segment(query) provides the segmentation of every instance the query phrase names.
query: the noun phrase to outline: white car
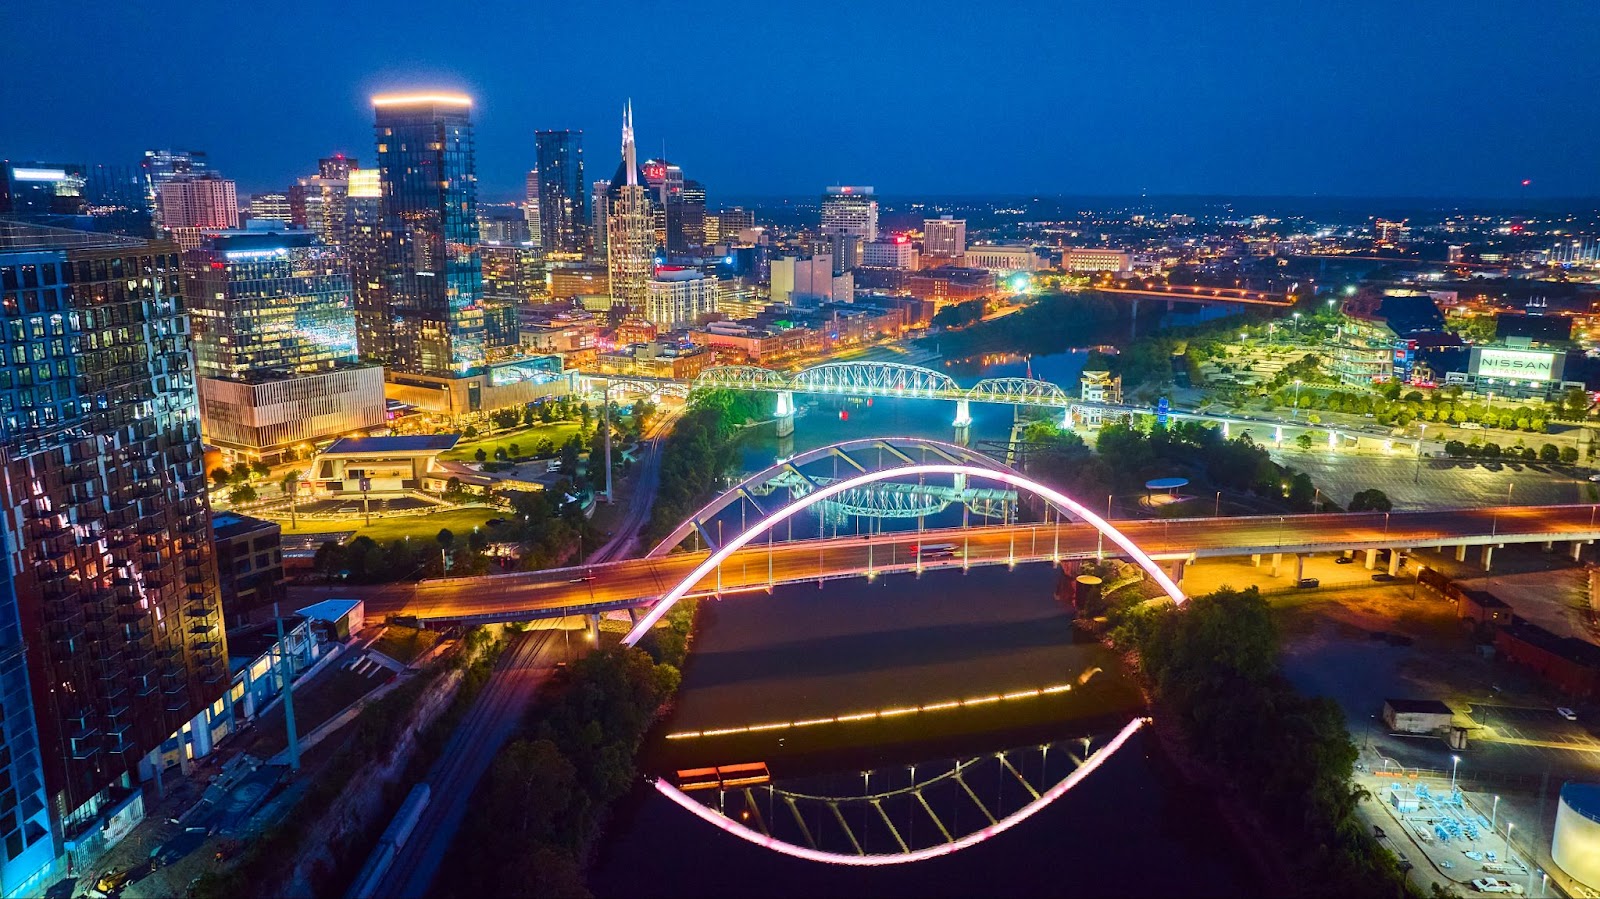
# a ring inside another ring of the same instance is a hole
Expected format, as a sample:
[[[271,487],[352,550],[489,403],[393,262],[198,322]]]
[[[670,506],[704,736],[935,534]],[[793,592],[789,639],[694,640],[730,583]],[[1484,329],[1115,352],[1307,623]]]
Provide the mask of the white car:
[[[1589,475],[1588,480],[1592,482],[1600,482],[1600,474]]]
[[[1557,707],[1555,710],[1561,717],[1569,721],[1577,721],[1577,716],[1575,711],[1567,707]]]
[[[1472,881],[1471,884],[1475,890],[1485,893],[1492,893],[1521,895],[1523,891],[1523,886],[1495,878],[1480,878]]]
[[[1481,430],[1483,426],[1479,423],[1475,422],[1464,422],[1459,425],[1460,428],[1467,430]]]

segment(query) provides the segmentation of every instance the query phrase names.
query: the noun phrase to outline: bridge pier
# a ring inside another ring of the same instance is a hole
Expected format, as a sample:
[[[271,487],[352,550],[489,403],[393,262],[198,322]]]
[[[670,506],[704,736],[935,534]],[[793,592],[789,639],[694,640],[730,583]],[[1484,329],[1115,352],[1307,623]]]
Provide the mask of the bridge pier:
[[[777,392],[777,401],[775,413],[777,425],[776,430],[778,438],[790,437],[794,434],[795,426],[795,405],[792,391],[782,390]]]
[[[1280,569],[1282,554],[1281,552],[1276,552],[1272,554],[1271,577],[1276,578],[1280,576]]]
[[[1367,549],[1365,559],[1365,568],[1370,571],[1375,569],[1376,565],[1377,549]]]
[[[1261,564],[1261,554],[1257,553],[1251,555],[1251,559],[1253,567],[1259,568]]]
[[[1572,541],[1570,553],[1573,561],[1581,561],[1582,552],[1583,546],[1590,541]]]
[[[970,402],[966,399],[959,399],[957,403],[956,415],[953,423],[955,430],[955,443],[964,447],[970,445],[970,435],[972,420],[970,412]]]
[[[1402,554],[1406,551],[1396,548],[1390,548],[1390,560],[1388,573],[1392,576],[1398,576]]]
[[[1486,572],[1491,570],[1492,564],[1492,558],[1495,547],[1493,544],[1484,544],[1482,554],[1482,566]]]
[[[1186,569],[1187,559],[1182,558],[1174,559],[1169,562],[1169,575],[1173,582],[1181,588],[1184,578]]]
[[[1294,583],[1298,586],[1304,575],[1305,554],[1297,553],[1294,554],[1295,564],[1295,568]]]
[[[1467,554],[1467,545],[1463,543],[1456,546],[1455,549],[1455,559],[1459,562],[1465,562]]]

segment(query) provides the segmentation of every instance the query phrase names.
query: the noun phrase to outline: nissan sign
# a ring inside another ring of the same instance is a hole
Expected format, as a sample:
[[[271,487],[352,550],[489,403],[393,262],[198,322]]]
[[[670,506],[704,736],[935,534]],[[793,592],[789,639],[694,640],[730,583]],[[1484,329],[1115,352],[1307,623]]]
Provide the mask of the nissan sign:
[[[1564,353],[1483,348],[1473,348],[1469,373],[1479,377],[1518,379],[1534,381],[1557,381],[1561,379],[1565,358]]]

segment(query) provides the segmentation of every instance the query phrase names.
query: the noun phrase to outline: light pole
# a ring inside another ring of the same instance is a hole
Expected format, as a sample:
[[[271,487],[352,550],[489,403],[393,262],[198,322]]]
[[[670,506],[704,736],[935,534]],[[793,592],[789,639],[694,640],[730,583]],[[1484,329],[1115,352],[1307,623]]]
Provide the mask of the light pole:
[[[1516,823],[1508,821],[1507,829],[1505,833],[1505,852],[1508,862],[1512,855],[1510,847],[1510,842]]]
[[[1461,758],[1457,755],[1452,755],[1452,768],[1451,785],[1452,793],[1456,792],[1457,784],[1457,771],[1459,764]]]
[[[1491,830],[1493,830],[1496,818],[1498,803],[1500,799],[1499,795],[1494,795],[1491,810]]]
[[[1221,491],[1216,491],[1216,499],[1214,511],[1214,517],[1220,517],[1220,503]]]
[[[1423,449],[1423,445],[1427,424],[1422,424],[1419,431],[1419,435],[1417,443],[1416,462],[1414,477],[1414,484],[1420,484],[1420,472]]]
[[[1293,407],[1292,414],[1292,419],[1297,419],[1298,411],[1298,399],[1302,382],[1302,380],[1297,378],[1294,382],[1295,388]]]

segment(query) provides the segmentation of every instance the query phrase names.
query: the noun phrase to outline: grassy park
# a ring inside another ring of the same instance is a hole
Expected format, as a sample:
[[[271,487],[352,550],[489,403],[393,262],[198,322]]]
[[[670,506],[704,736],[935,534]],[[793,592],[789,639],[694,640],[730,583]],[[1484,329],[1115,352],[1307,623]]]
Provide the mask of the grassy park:
[[[370,526],[363,525],[363,518],[356,516],[335,520],[299,518],[298,527],[291,527],[287,519],[281,521],[283,534],[306,534],[348,531],[354,529],[357,536],[367,536],[381,544],[408,536],[414,539],[433,539],[441,529],[448,529],[459,536],[470,533],[474,527],[482,527],[490,518],[504,518],[508,512],[495,508],[468,508],[426,514],[404,515],[392,515],[382,518],[374,518]]]
[[[458,443],[452,450],[441,454],[440,459],[455,461],[475,461],[477,450],[482,449],[488,459],[493,460],[497,449],[504,448],[510,453],[510,445],[515,442],[523,455],[531,454],[540,440],[548,440],[556,450],[573,436],[580,433],[580,423],[576,421],[562,421],[503,431],[491,436]]]

